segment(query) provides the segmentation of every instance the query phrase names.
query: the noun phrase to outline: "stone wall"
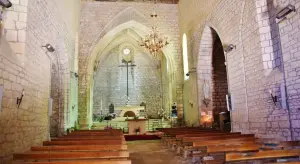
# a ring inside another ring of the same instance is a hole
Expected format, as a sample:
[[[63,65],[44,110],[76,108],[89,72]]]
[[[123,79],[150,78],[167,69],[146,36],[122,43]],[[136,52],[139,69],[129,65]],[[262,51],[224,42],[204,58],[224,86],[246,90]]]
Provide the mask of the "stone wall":
[[[298,26],[286,23],[278,24],[284,36],[281,40],[287,43],[280,43],[274,15],[279,8],[270,1],[224,0],[216,1],[204,5],[205,10],[200,10],[201,2],[196,0],[192,2],[179,1],[180,21],[180,34],[187,33],[188,40],[193,46],[189,50],[189,54],[190,68],[197,67],[198,89],[198,102],[200,111],[204,111],[203,105],[200,100],[204,97],[201,86],[203,86],[204,81],[212,77],[212,56],[213,49],[211,41],[213,37],[210,28],[216,31],[220,38],[223,45],[227,45],[232,44],[236,45],[236,49],[228,53],[228,61],[229,91],[233,96],[235,109],[232,113],[232,127],[233,131],[240,131],[246,133],[254,133],[261,137],[275,137],[284,140],[291,140],[289,118],[289,113],[286,107],[281,87],[284,83],[283,72],[281,61],[281,57],[289,56],[285,62],[290,61],[296,63],[297,58],[289,58],[298,51],[294,48],[297,43],[291,37],[296,38],[295,32]],[[297,87],[295,67],[288,67],[287,65],[285,76],[291,81],[287,84],[288,90],[289,104],[293,104],[293,108],[297,110],[297,96],[295,96]],[[269,90],[278,96],[278,102],[275,107],[270,94]],[[299,14],[293,14],[295,15],[286,22],[296,21]],[[196,88],[185,87],[184,92],[190,92]],[[287,3],[287,1],[278,1],[277,5],[283,5],[283,2]],[[188,104],[185,104],[185,110],[189,110]],[[293,122],[298,124],[296,115]],[[282,54],[281,56],[280,45],[283,45]],[[289,79],[288,72],[292,72]],[[293,97],[290,93],[294,93]]]
[[[151,117],[157,117],[158,112],[161,108],[162,101],[161,98],[162,93],[161,86],[160,60],[156,61],[148,54],[144,52],[135,52],[133,56],[133,62],[136,66],[131,68],[129,63],[128,76],[128,80],[129,96],[130,100],[129,105],[134,106],[139,106],[142,102],[146,102],[147,111],[147,115]],[[94,105],[93,112],[99,114],[101,113],[101,101],[102,103],[103,114],[109,113],[109,106],[112,102],[115,107],[125,106],[127,102],[127,67],[118,67],[125,64],[121,62],[122,57],[121,57],[119,49],[117,48],[108,53],[103,61],[99,65],[98,70],[95,74],[94,79],[94,87],[93,99]]]
[[[176,88],[172,96],[173,101],[178,103],[181,118],[182,116],[182,60],[179,45],[178,9],[176,4],[159,4],[155,5],[147,3],[127,2],[84,2],[82,6],[81,15],[80,43],[79,70],[79,87],[80,123],[86,125],[91,124],[91,120],[89,118],[92,109],[89,109],[91,105],[91,95],[92,85],[93,65],[103,53],[112,40],[114,40],[121,32],[117,30],[123,29],[122,33],[133,31],[133,32],[136,37],[134,38],[135,42],[140,41],[144,35],[148,34],[154,23],[157,25],[158,29],[162,34],[170,38],[170,43],[167,48],[164,49],[164,53],[168,61],[171,71],[168,72],[168,76],[172,76],[173,84],[172,88]],[[150,14],[153,13],[154,7],[158,15],[157,22],[153,22],[150,18]]]
[[[300,140],[300,115],[299,111],[300,107],[300,79],[299,81],[300,74],[299,69],[300,71],[300,61],[299,63],[300,56],[300,52],[299,54],[300,48],[299,40],[300,34],[300,22],[299,24],[300,15],[299,11],[300,7],[300,2],[296,0],[285,1],[283,0],[276,0],[272,1],[268,1],[271,18],[275,19],[274,18],[274,10],[280,10],[289,4],[295,5],[296,11],[286,17],[288,18],[278,23],[278,27],[280,32],[279,38],[281,43],[281,46],[282,58],[283,63],[282,66],[284,70],[284,75],[286,79],[287,91],[288,107],[290,111],[290,115],[291,125],[294,140]],[[281,124],[279,121],[279,127]],[[281,92],[276,92],[279,94]]]
[[[32,145],[41,145],[43,141],[49,139],[49,129],[48,100],[50,96],[58,96],[51,93],[54,89],[64,97],[62,104],[65,109],[68,109],[69,97],[70,74],[68,70],[73,70],[70,66],[75,55],[75,34],[78,29],[78,17],[75,12],[69,15],[69,11],[76,11],[75,6],[79,9],[80,1],[64,1],[64,3],[57,1],[18,0],[13,2],[13,7],[4,11],[4,29],[0,39],[0,85],[4,88],[4,92],[2,104],[2,110],[0,113],[0,163],[8,163],[12,158],[12,154],[27,151]],[[60,65],[60,74],[56,74],[63,83],[64,87],[53,89],[56,85],[51,88],[51,83],[59,83],[60,80],[56,81],[51,81],[51,68]],[[55,53],[45,53],[46,49],[41,47],[49,42],[56,50]],[[25,93],[19,109],[16,104],[16,100],[21,94],[23,89]],[[66,120],[64,115],[59,115],[62,121]],[[62,124],[62,129],[67,128],[67,124]],[[60,10],[67,7],[70,10]],[[54,108],[58,102],[54,101]],[[62,114],[67,110],[62,109]],[[55,108],[53,113],[55,114]]]

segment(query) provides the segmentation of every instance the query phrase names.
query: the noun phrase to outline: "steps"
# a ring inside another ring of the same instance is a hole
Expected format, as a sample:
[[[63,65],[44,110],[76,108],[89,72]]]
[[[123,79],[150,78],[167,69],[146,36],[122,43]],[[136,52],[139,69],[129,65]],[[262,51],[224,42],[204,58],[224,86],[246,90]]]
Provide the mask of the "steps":
[[[108,121],[98,122],[94,122],[92,129],[97,129],[101,130],[105,128],[106,126],[110,126],[115,129],[121,129],[125,131],[125,133],[128,129],[128,125],[126,120],[125,122],[126,117],[125,119],[119,118],[116,119]],[[171,127],[171,126],[170,122],[165,120],[163,123],[161,119],[149,119],[146,123],[146,127],[147,131],[154,131],[156,127],[157,128],[167,128]],[[130,117],[129,119],[131,119]]]

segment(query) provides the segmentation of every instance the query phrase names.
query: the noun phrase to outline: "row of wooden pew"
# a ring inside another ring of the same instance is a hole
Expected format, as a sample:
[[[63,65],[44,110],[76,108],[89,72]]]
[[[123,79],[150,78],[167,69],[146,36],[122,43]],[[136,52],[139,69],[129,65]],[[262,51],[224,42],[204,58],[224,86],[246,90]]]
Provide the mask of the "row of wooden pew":
[[[186,159],[190,159],[194,163],[218,164],[227,163],[247,163],[251,162],[262,163],[272,163],[283,162],[287,164],[292,164],[296,163],[300,164],[299,155],[300,157],[300,141],[284,141],[282,142],[274,140],[270,140],[266,141],[255,137],[255,134],[242,134],[239,132],[223,132],[211,129],[189,128],[161,128],[157,129],[164,134],[161,141],[167,147],[178,155],[182,155]]]
[[[83,130],[79,131],[75,131],[64,136],[56,138],[51,139],[51,141],[44,141],[42,146],[36,146],[32,147],[30,151],[24,153],[14,154],[14,164],[131,164],[131,161],[129,159],[129,153],[127,150],[127,144],[125,140],[124,136],[122,132],[118,130],[98,130],[88,131]]]

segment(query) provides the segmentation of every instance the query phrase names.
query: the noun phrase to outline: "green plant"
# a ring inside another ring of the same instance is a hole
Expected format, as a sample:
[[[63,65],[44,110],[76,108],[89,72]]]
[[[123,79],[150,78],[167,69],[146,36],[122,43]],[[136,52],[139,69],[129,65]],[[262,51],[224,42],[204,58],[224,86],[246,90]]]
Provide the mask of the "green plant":
[[[135,120],[139,119],[139,116],[134,116],[134,120]]]

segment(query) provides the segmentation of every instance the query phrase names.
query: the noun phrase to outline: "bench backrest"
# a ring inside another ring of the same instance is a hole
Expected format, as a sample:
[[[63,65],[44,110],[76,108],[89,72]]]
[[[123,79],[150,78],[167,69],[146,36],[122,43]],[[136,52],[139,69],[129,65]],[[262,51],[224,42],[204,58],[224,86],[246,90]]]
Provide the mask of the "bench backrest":
[[[18,154],[14,154],[14,160],[48,160],[53,159],[57,160],[62,159],[66,160],[67,159],[114,159],[129,158],[129,152],[125,151],[120,151],[112,152],[114,151],[110,152],[50,152],[46,153],[42,152],[38,153],[39,152],[31,153],[26,153]]]
[[[63,145],[59,146],[39,146],[31,147],[31,150],[34,151],[105,151],[112,150],[114,151],[127,150],[128,146],[126,145],[64,145],[66,146]]]
[[[126,141],[118,140],[89,140],[91,141],[87,140],[83,140],[79,141],[44,141],[43,144],[44,146],[57,145],[119,145],[126,144]]]
[[[232,144],[238,145],[247,144],[252,143],[250,144],[256,143],[256,138],[234,138],[232,139],[223,139],[215,140],[199,141],[194,141],[193,143],[193,147],[200,147],[214,145],[234,145]]]
[[[247,134],[243,135],[237,134],[233,134],[231,135],[226,135],[216,136],[212,136],[196,137],[184,137],[182,141],[183,142],[190,142],[199,141],[212,140],[225,139],[244,138],[253,138],[255,137],[254,134]]]
[[[21,164],[131,164],[131,160],[69,160],[67,161],[59,161],[43,162],[24,162]]]
[[[294,149],[290,150],[272,150],[262,151],[254,153],[250,153],[247,155],[240,153],[227,153],[226,156],[226,162],[245,161],[259,160],[266,159],[274,159],[285,158],[296,157],[300,156],[300,149]]]

